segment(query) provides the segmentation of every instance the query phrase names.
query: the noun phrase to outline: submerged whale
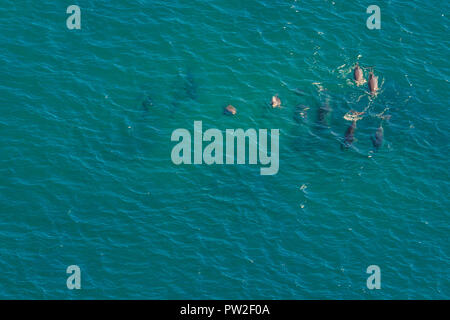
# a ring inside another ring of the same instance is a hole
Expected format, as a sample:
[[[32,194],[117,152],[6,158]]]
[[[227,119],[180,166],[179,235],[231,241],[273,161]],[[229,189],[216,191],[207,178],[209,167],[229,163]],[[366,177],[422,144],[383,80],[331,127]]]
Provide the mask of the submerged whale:
[[[153,101],[151,97],[149,96],[147,96],[142,103],[142,106],[145,112],[148,112],[149,110],[153,105]]]
[[[194,78],[194,76],[190,70],[188,70],[184,80],[184,89],[186,94],[190,99],[195,101],[197,98],[197,87]]]
[[[328,102],[324,103],[326,104],[320,106],[318,110],[317,120],[319,124],[323,125],[324,126],[328,126],[329,124],[328,117],[331,111],[331,107],[330,107]]]
[[[351,146],[354,140],[354,134],[356,127],[356,120],[353,120],[352,123],[347,129],[345,133],[345,136],[343,146],[347,148]]]
[[[301,104],[300,104],[296,106],[294,112],[294,119],[295,121],[300,123],[303,120],[307,119],[307,112],[310,108],[308,106]]]

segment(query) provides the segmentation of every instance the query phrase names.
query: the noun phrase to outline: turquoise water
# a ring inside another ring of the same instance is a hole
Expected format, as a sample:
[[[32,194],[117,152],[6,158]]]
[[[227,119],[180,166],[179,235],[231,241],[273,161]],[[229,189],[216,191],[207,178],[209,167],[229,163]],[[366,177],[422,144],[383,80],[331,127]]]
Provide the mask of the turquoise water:
[[[228,1],[76,1],[81,8],[81,30],[66,29],[68,1],[2,1],[0,8],[0,105],[1,109],[0,128],[0,297],[7,299],[129,299],[450,299],[449,191],[449,67],[449,3],[442,1],[272,1],[266,0]],[[192,131],[194,120],[201,120],[205,128],[280,128],[280,169],[276,176],[260,176],[260,165],[174,165],[169,157],[174,144],[169,137],[177,127]],[[366,85],[358,87],[352,81],[352,67],[357,61],[364,66],[373,66],[382,88],[376,98],[369,98]],[[365,118],[358,122],[353,147],[342,151],[339,144],[349,123],[342,118],[349,109],[363,110],[368,106]],[[381,121],[376,116],[386,108],[391,119],[384,123],[385,144],[375,153],[370,140]],[[381,270],[381,290],[370,290],[366,286],[366,267],[377,264]],[[366,8],[373,3],[381,7],[381,30],[368,30]],[[81,267],[81,290],[68,290],[66,269],[70,264]],[[326,127],[317,125],[318,108],[329,98],[331,111]],[[273,110],[266,103],[278,92],[284,108]],[[229,103],[239,111],[235,117],[226,117],[221,111]],[[298,103],[309,107],[304,118],[294,115]]]

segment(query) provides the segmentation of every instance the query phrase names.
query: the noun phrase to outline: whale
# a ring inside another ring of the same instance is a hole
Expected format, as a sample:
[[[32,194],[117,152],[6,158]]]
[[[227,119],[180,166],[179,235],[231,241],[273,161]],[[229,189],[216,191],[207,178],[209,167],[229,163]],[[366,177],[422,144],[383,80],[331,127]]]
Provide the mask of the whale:
[[[354,74],[354,79],[357,84],[360,84],[364,82],[363,74],[363,70],[361,68],[357,63],[354,69],[353,76]]]
[[[230,105],[228,105],[224,110],[224,114],[231,115],[235,115],[237,112],[236,108],[234,106]]]
[[[384,138],[384,130],[382,126],[380,124],[380,126],[375,133],[375,135],[371,137],[372,143],[374,147],[374,148],[378,150],[383,144]]]
[[[272,108],[281,107],[281,101],[279,97],[278,98],[278,94],[276,94],[276,95],[272,97],[271,102],[271,104]]]
[[[378,77],[373,74],[373,72],[370,72],[369,75],[369,83],[368,81],[369,89],[371,94],[375,94],[378,89]]]
[[[365,112],[358,112],[354,110],[350,110],[344,117],[344,119],[351,121],[352,121],[351,125],[346,130],[343,143],[341,144],[341,148],[349,148],[355,140],[354,135],[356,128],[356,123],[357,121],[362,119],[361,115],[362,116]]]

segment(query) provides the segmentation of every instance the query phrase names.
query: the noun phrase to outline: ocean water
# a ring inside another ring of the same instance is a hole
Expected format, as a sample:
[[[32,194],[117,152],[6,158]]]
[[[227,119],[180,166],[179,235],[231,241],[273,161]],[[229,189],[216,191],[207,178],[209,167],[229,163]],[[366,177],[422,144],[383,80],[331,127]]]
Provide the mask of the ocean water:
[[[0,151],[0,299],[450,299],[449,190],[449,3],[444,1],[363,1],[195,0],[191,1],[125,0],[75,1],[81,7],[81,30],[67,29],[66,1],[1,0],[0,11]],[[185,128],[192,132],[196,119],[206,128],[280,129],[279,174],[260,176],[260,165],[173,165],[170,155],[175,143],[169,140],[174,129]],[[351,81],[354,63],[373,68],[381,83],[377,97],[367,95],[367,84],[358,87]],[[349,124],[343,117],[350,109],[367,112],[357,124],[353,146],[342,151],[339,144]],[[366,8],[373,3],[381,8],[381,30],[368,30]],[[375,152],[370,139],[380,124],[379,112],[392,117],[384,122],[385,144]],[[381,290],[368,290],[366,268],[375,264],[381,269]],[[81,270],[81,290],[68,290],[66,268],[77,264]],[[331,111],[325,125],[317,125],[318,110],[328,99]],[[273,94],[279,94],[283,108],[273,110],[267,105]],[[232,117],[223,115],[223,108],[232,103],[239,113]],[[299,116],[297,105],[304,105],[304,117]]]

